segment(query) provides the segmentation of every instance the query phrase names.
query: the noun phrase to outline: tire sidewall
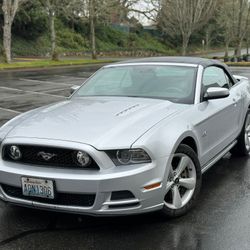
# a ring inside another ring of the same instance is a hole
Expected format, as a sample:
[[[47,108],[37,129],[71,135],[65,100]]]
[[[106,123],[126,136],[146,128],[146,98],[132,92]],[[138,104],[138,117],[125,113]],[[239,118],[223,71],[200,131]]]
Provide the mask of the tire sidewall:
[[[243,127],[241,134],[242,133],[241,137],[242,135],[242,139],[244,142],[244,155],[247,155],[245,156],[249,155],[250,149],[247,149],[245,141],[245,133],[247,120],[250,115],[250,110],[248,110],[246,114],[246,115]]]
[[[244,156],[249,156],[250,150],[247,150],[245,142],[245,131],[247,119],[250,114],[250,111],[249,108],[246,114],[242,128],[240,133],[237,139],[237,144],[229,151],[235,156],[241,157]]]

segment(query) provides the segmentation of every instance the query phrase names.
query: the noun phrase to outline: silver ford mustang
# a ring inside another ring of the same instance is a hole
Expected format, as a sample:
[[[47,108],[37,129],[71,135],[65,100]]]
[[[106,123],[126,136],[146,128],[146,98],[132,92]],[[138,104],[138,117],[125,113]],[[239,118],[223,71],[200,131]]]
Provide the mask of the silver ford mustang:
[[[162,214],[169,217],[176,217],[184,214],[192,207],[197,199],[201,186],[202,174],[228,152],[243,156],[248,155],[250,148],[250,86],[247,78],[232,75],[226,66],[218,61],[198,58],[180,57],[161,57],[134,60],[109,65],[102,68],[84,83],[68,100],[30,111],[15,118],[0,128],[0,199],[18,205],[42,209],[96,215],[124,215],[161,210]]]

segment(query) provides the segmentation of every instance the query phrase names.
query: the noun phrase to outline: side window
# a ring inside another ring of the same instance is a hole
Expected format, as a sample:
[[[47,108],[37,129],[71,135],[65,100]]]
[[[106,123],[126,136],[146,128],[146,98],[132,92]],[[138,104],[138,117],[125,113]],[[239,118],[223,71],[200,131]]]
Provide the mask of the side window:
[[[217,87],[230,88],[230,81],[223,69],[215,66],[210,66],[212,67],[209,67],[204,70],[203,79],[203,92],[205,92],[207,88],[212,87]]]

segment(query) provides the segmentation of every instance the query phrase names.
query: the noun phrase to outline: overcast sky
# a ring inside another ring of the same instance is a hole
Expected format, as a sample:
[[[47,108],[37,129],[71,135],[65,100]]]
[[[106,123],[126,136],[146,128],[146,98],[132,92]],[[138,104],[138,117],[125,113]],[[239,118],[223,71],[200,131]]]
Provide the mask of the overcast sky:
[[[151,19],[150,21],[149,19],[145,17],[145,15],[134,12],[132,13],[130,13],[130,15],[135,17],[136,18],[144,25],[151,25],[153,23]],[[153,7],[153,6],[149,4],[142,0],[137,4],[135,4],[135,9],[137,9],[143,11],[150,11]]]

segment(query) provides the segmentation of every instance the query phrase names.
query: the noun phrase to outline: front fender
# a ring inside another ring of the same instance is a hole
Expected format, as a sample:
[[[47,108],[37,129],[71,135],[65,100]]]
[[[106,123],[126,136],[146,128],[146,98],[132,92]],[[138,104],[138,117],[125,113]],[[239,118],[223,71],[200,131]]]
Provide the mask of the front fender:
[[[145,150],[150,156],[153,161],[161,159],[167,159],[164,165],[158,166],[159,170],[162,174],[163,185],[166,185],[166,181],[169,174],[169,171],[171,164],[173,156],[178,147],[185,138],[190,137],[195,141],[197,148],[198,154],[198,158],[200,154],[200,148],[198,140],[195,134],[192,129],[192,125],[187,123],[182,119],[172,119],[174,120],[165,122],[157,126],[150,130],[135,142],[132,146],[134,148],[141,148]]]
[[[175,120],[166,122],[165,122],[155,127],[150,130],[135,142],[132,146],[134,148],[142,148],[146,150],[150,155],[153,159],[158,158],[169,156],[173,154],[181,143],[185,138],[190,137],[195,141],[197,148],[198,158],[200,154],[199,142],[196,135],[192,129],[193,126],[182,119]]]

